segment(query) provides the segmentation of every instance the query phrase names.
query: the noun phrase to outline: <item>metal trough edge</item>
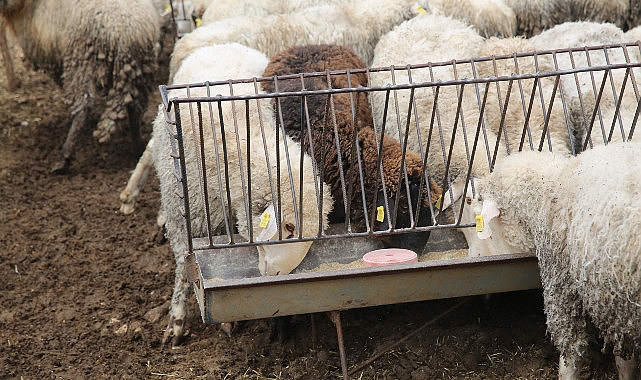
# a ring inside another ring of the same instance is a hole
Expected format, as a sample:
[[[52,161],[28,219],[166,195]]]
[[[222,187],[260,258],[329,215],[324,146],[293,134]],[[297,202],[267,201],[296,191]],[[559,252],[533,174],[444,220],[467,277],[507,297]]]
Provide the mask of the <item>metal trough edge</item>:
[[[337,310],[474,295],[541,288],[537,259],[534,253],[513,254],[431,261],[391,266],[332,270],[275,276],[225,280],[205,279],[201,276],[194,286],[204,323],[216,323]]]

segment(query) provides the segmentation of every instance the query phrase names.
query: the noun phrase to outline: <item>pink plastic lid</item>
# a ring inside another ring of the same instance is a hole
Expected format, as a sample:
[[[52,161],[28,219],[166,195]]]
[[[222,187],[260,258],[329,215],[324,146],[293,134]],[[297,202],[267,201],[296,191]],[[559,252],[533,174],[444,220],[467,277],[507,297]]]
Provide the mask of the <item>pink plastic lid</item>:
[[[419,261],[416,253],[408,249],[392,248],[381,249],[368,252],[363,257],[363,266],[367,267],[399,264],[414,263]]]

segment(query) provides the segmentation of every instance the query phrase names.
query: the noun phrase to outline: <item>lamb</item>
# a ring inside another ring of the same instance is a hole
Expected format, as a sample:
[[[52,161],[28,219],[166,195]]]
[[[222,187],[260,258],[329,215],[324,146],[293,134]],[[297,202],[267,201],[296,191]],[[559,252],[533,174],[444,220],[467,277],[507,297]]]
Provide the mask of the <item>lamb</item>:
[[[518,251],[536,250],[540,269],[548,330],[553,342],[560,353],[559,378],[564,380],[577,379],[583,366],[589,362],[588,351],[589,342],[597,340],[594,331],[604,340],[604,348],[613,348],[620,380],[636,378],[638,354],[637,348],[641,346],[641,311],[639,266],[641,257],[640,233],[641,229],[641,199],[638,195],[641,144],[633,142],[617,142],[606,145],[601,145],[570,158],[547,152],[524,152],[512,155],[498,163],[493,174],[478,182],[479,196],[473,205],[483,216],[484,229],[478,233],[480,238],[497,235]]]
[[[369,65],[374,47],[380,36],[401,22],[416,15],[419,9],[414,0],[361,0],[343,4],[311,7],[299,12],[282,15],[254,16],[241,16],[224,19],[198,28],[177,42],[170,61],[169,76],[170,82],[181,62],[189,53],[198,47],[216,43],[237,42],[261,51],[270,57],[288,47],[299,45],[328,43],[348,46],[357,52],[360,57]]]
[[[299,264],[309,249],[311,241],[296,241],[303,237],[317,236],[321,228],[327,228],[327,216],[333,201],[326,186],[321,186],[310,157],[302,152],[299,144],[282,134],[277,141],[275,120],[272,108],[267,99],[249,101],[249,120],[245,120],[245,101],[222,102],[222,121],[215,115],[214,125],[209,125],[209,116],[204,117],[204,152],[210,208],[209,223],[214,233],[225,230],[225,220],[234,219],[240,236],[257,241],[293,239],[291,243],[259,246],[259,269],[262,275],[287,274]],[[183,279],[187,241],[184,221],[180,211],[180,200],[176,195],[178,184],[174,175],[174,161],[172,157],[170,136],[167,132],[164,113],[162,109],[154,122],[153,163],[160,181],[161,209],[166,218],[166,233],[175,255],[176,263],[176,278],[169,323],[163,340],[163,344],[173,335],[172,344],[177,345],[183,334],[183,322],[186,315],[185,300],[189,286]],[[260,77],[268,62],[266,55],[236,43],[208,46],[195,50],[182,64],[175,77],[176,82],[184,84],[233,78]],[[191,177],[188,193],[191,200],[202,199],[203,195],[200,184],[199,155],[193,148],[197,126],[193,125],[188,116],[182,119],[187,179]],[[209,233],[202,201],[190,203],[191,228],[193,236],[204,236]],[[225,171],[229,174],[229,188],[233,189],[230,200],[231,208],[225,211],[226,197],[221,197],[218,186]],[[233,95],[259,94],[258,84],[245,83],[233,85]],[[280,179],[280,195],[274,194],[270,182],[270,176],[275,170],[278,161],[283,172]],[[220,129],[223,120],[227,129],[225,133],[227,160],[224,161],[221,137],[211,135]],[[230,84],[209,88],[216,94],[227,95],[231,93]],[[206,96],[206,87],[190,87],[190,96]],[[169,98],[186,95],[185,90],[172,90]],[[179,106],[183,115],[189,115],[189,104]],[[251,190],[247,184],[248,164],[251,164]],[[267,225],[260,224],[266,214]],[[251,128],[247,132],[246,121]],[[303,183],[299,186],[301,175]],[[290,187],[290,175],[293,181]]]
[[[288,134],[298,141],[309,154],[313,155],[321,168],[322,177],[331,187],[332,195],[337,205],[344,204],[344,208],[336,206],[329,220],[336,222],[347,220],[355,223],[355,229],[364,230],[367,213],[373,209],[364,204],[383,206],[387,213],[379,229],[412,227],[430,225],[432,204],[441,196],[440,188],[430,178],[426,178],[424,166],[420,156],[405,149],[399,141],[387,136],[377,135],[373,128],[370,108],[364,93],[343,93],[333,95],[330,100],[326,95],[307,95],[304,100],[297,96],[274,98],[274,106]],[[307,45],[292,47],[279,53],[272,58],[264,73],[265,78],[294,74],[344,70],[345,74],[330,75],[330,79],[326,76],[283,78],[261,83],[267,92],[297,92],[303,89],[314,90],[353,88],[367,85],[367,76],[365,72],[350,74],[349,70],[365,69],[365,63],[350,48],[334,45]],[[415,236],[417,241],[392,236],[392,244],[410,248],[410,244],[425,245],[425,241]],[[305,121],[301,121],[301,113],[304,109]],[[399,204],[397,209],[393,200],[397,197]],[[429,234],[419,234],[426,240]],[[354,141],[358,141],[357,148],[353,149]],[[386,191],[380,184],[385,183]]]
[[[516,35],[517,31],[517,20],[514,11],[502,0],[467,0],[463,1],[443,0],[428,0],[429,8],[431,12],[440,14],[462,20],[475,27],[482,36],[487,37],[510,37]]]
[[[141,116],[146,105],[150,84],[156,63],[154,47],[159,37],[159,20],[151,2],[147,0],[135,0],[127,3],[93,0],[71,5],[63,1],[21,0],[7,0],[0,3],[0,12],[8,27],[14,32],[26,56],[36,67],[47,71],[63,87],[71,102],[72,123],[62,149],[62,157],[53,167],[54,174],[68,170],[80,133],[89,126],[93,118],[98,120],[94,135],[102,143],[107,142],[120,123],[127,122],[136,148],[142,148],[139,129]]]
[[[611,141],[624,141],[630,139],[638,103],[638,95],[636,95],[632,80],[641,81],[641,69],[632,69],[627,79],[625,70],[617,69],[611,71],[605,83],[603,94],[597,107],[596,102],[599,89],[604,78],[602,72],[587,72],[561,76],[563,94],[567,97],[576,127],[584,130],[580,143],[583,149],[594,144],[601,144]],[[598,46],[606,44],[619,44],[626,39],[621,29],[610,23],[578,22],[569,22],[557,26],[529,39],[537,49],[547,49],[590,46]],[[556,53],[557,69],[567,69],[621,63],[627,63],[640,60],[635,53],[639,49],[634,47],[625,49],[616,48],[589,50],[572,53],[573,63],[568,53]],[[621,96],[621,89],[625,80],[626,90]],[[617,113],[617,103],[621,104]]]

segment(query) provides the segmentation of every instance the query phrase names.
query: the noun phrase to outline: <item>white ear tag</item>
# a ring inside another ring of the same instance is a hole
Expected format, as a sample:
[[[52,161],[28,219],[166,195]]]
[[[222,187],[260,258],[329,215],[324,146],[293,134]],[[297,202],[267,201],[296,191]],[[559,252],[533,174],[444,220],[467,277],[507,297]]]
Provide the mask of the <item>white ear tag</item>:
[[[500,214],[498,207],[495,201],[489,200],[485,200],[483,203],[481,214],[477,216],[477,235],[479,239],[486,239],[490,238],[492,234],[492,230],[489,226],[489,222],[494,218],[499,216]],[[481,225],[480,232],[479,229],[479,220]]]
[[[264,228],[259,234],[256,238],[256,241],[266,241],[271,240],[272,237],[276,235],[278,231],[277,228],[276,216],[275,214],[273,204],[266,208],[261,217],[261,220],[258,226]]]

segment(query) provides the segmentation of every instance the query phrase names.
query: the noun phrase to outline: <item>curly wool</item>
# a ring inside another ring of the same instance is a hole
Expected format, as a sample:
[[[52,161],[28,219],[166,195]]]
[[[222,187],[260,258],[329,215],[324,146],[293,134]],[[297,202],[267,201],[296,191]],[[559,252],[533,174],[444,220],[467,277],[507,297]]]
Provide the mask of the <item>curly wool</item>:
[[[7,26],[13,30],[26,56],[35,66],[48,72],[67,94],[71,113],[74,117],[89,110],[86,118],[98,120],[94,135],[101,142],[108,141],[117,125],[128,119],[134,139],[139,143],[139,127],[141,114],[145,108],[152,78],[157,64],[154,48],[160,33],[158,16],[150,2],[145,0],[137,0],[126,3],[95,0],[67,2],[62,1],[14,0],[7,3],[0,11],[7,22]],[[73,152],[73,148],[62,152],[67,159]]]
[[[620,142],[588,150],[576,157],[567,158],[557,154],[538,152],[524,152],[513,155],[498,163],[494,172],[478,185],[484,202],[495,201],[500,211],[500,217],[490,225],[501,224],[504,228],[505,238],[515,242],[514,236],[523,238],[522,250],[534,244],[538,256],[544,295],[544,303],[548,327],[552,340],[563,357],[577,369],[586,363],[589,343],[594,339],[587,327],[592,323],[608,347],[613,347],[615,355],[630,359],[641,342],[641,278],[637,269],[641,263],[641,248],[638,235],[641,230],[641,200],[638,196],[638,174],[641,168],[638,158],[641,151],[641,144]]]

